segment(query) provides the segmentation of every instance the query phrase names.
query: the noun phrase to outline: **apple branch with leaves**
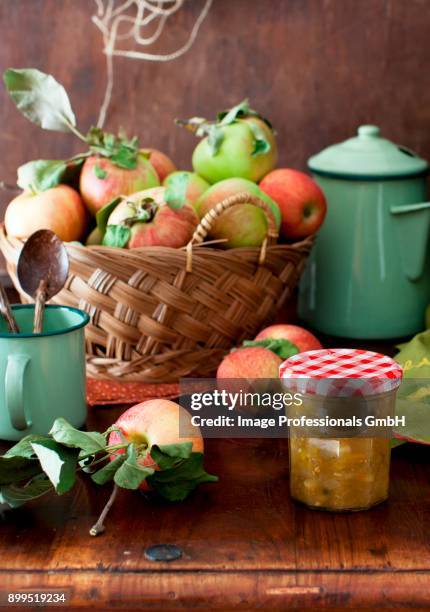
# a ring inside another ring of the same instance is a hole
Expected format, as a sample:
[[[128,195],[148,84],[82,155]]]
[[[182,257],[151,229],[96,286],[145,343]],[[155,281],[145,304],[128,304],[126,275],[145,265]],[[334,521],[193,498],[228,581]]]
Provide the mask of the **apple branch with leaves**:
[[[216,119],[212,121],[199,117],[194,117],[188,120],[177,119],[175,122],[178,126],[183,127],[194,133],[199,138],[207,136],[210,149],[213,156],[218,153],[225,136],[223,128],[231,124],[242,122],[249,117],[253,117],[262,120],[273,131],[272,125],[269,121],[254,110],[250,108],[248,99],[246,99],[229,109],[218,113]],[[247,125],[251,131],[254,139],[254,149],[251,156],[256,156],[266,153],[271,150],[271,145],[264,132],[258,124],[254,122],[248,122]]]
[[[18,187],[35,192],[45,191],[62,183],[69,183],[76,177],[87,157],[94,153],[110,159],[115,165],[125,169],[134,169],[138,162],[138,155],[146,155],[140,151],[137,136],[129,140],[123,132],[116,135],[105,132],[99,128],[93,126],[86,135],[82,134],[77,127],[76,120],[69,98],[64,87],[51,76],[33,68],[15,69],[10,68],[4,72],[3,77],[6,88],[18,109],[27,119],[46,130],[71,133],[88,146],[88,150],[67,160],[39,160],[31,161],[18,168]]]
[[[137,490],[145,481],[151,490],[170,501],[182,501],[200,484],[207,482],[216,482],[219,478],[206,472],[203,463],[203,453],[192,452],[192,441],[167,445],[137,445],[126,441],[117,427],[113,426],[103,433],[79,431],[64,419],[59,417],[54,423],[49,435],[29,434],[0,457],[0,503],[15,508],[53,491],[60,495],[72,490],[79,472],[88,473],[95,484],[100,486],[113,481],[114,489],[99,519],[90,531],[91,536],[104,532],[104,521],[119,489]],[[124,443],[113,445],[108,444],[109,434],[115,430],[121,434]],[[149,455],[156,469],[142,464]]]

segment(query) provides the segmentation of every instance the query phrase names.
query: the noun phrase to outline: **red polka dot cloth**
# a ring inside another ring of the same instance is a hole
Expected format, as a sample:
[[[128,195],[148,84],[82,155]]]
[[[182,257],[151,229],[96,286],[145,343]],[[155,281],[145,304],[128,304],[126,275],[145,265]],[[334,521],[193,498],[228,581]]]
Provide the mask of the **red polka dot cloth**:
[[[160,384],[162,383],[151,384],[105,380],[99,380],[87,378],[87,402],[89,406],[108,405],[114,405],[118,404],[127,405],[132,405],[150,399],[176,399],[179,395],[179,384],[175,383],[169,384]]]
[[[288,390],[305,394],[328,396],[367,396],[387,392],[395,389],[400,385],[402,378],[402,367],[388,356],[369,351],[358,349],[322,349],[297,354],[283,362],[280,367],[280,377],[284,385]]]

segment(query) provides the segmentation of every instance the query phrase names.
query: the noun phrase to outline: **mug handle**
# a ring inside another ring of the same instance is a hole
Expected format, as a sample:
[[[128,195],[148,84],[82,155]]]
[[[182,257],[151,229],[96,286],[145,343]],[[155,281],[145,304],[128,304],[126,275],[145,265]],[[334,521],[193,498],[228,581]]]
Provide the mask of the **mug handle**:
[[[12,354],[8,356],[5,380],[5,385],[6,405],[12,425],[16,430],[21,431],[25,430],[31,425],[31,421],[27,420],[24,407],[24,378],[26,367],[30,360],[29,356],[25,354]]]

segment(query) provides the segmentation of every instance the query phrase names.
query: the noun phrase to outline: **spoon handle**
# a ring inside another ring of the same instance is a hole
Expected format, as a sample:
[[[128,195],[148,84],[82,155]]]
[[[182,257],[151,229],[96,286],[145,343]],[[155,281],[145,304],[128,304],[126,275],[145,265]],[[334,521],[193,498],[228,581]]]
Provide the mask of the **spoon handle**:
[[[10,332],[19,334],[20,330],[12,312],[8,298],[4,288],[0,282],[0,312],[5,318]]]
[[[43,329],[43,322],[45,306],[46,298],[46,280],[41,280],[35,296],[35,306],[33,326],[33,333],[38,334],[42,333]]]

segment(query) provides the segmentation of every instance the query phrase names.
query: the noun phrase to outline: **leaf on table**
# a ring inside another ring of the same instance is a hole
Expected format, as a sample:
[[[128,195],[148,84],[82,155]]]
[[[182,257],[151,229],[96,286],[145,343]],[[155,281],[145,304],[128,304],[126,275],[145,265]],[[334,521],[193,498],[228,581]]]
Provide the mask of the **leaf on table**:
[[[168,445],[152,445],[150,452],[151,456],[154,461],[160,468],[162,470],[171,468],[179,462],[190,457],[192,450],[193,443],[189,441],[186,442]]]
[[[63,86],[55,80],[53,76],[32,68],[23,69],[9,69],[4,72],[3,78],[8,92],[18,108],[26,118],[45,129],[64,132],[74,131],[69,126],[76,127],[76,120],[68,96]]]
[[[104,234],[102,243],[104,246],[108,246],[120,248],[125,248],[131,236],[131,229],[124,225],[108,225]]]
[[[163,497],[170,501],[180,501],[184,499],[200,484],[207,482],[218,482],[218,477],[207,473],[203,466],[203,453],[192,453],[189,457],[176,466],[162,471],[155,471],[152,475],[148,477],[148,484]]]
[[[138,459],[135,447],[132,443],[127,447],[126,454],[126,459],[118,469],[114,476],[114,482],[120,487],[133,490],[138,489],[142,482],[155,472],[152,468],[142,466],[138,463]]]
[[[117,471],[125,461],[127,457],[126,453],[120,454],[111,461],[108,461],[108,463],[92,475],[91,477],[94,482],[99,485],[102,485],[112,480],[114,477]]]
[[[34,458],[35,454],[34,450],[32,446],[32,442],[41,442],[52,439],[50,438],[52,437],[38,434],[31,434],[23,438],[16,444],[9,449],[4,455],[5,458],[12,457],[17,457]]]
[[[0,502],[7,503],[10,507],[15,508],[21,506],[27,502],[40,497],[53,490],[53,486],[50,480],[44,476],[33,478],[28,484],[21,486],[15,485],[4,486],[0,487]]]
[[[245,340],[242,344],[242,348],[255,347],[262,347],[267,349],[271,351],[277,355],[284,360],[298,353],[299,351],[297,346],[288,340],[284,339],[276,339],[267,338],[260,340]]]
[[[412,401],[409,399],[397,399],[396,404],[396,417],[405,417],[405,427],[395,427],[394,432],[395,436],[401,439],[418,442],[425,444],[430,444],[430,405],[427,403]]]
[[[88,454],[97,453],[103,451],[106,446],[105,436],[98,432],[89,432],[81,431],[75,428],[63,418],[59,418],[55,420],[50,432],[50,433],[55,441],[71,448],[76,448],[81,450]]]
[[[31,478],[41,472],[39,461],[30,458],[26,456],[0,456],[0,486],[7,485],[25,480]]]
[[[186,203],[186,197],[188,185],[190,177],[187,173],[179,173],[169,178],[169,183],[165,190],[164,198],[169,207],[173,209],[181,209]]]
[[[104,235],[107,226],[108,220],[111,214],[122,200],[122,197],[117,197],[97,211],[96,216],[96,223],[99,230]]]
[[[52,483],[56,491],[59,495],[64,494],[72,488],[76,479],[77,462],[79,453],[79,449],[75,448],[69,448],[53,440],[49,440],[41,442],[33,442],[32,445],[44,472]]]

